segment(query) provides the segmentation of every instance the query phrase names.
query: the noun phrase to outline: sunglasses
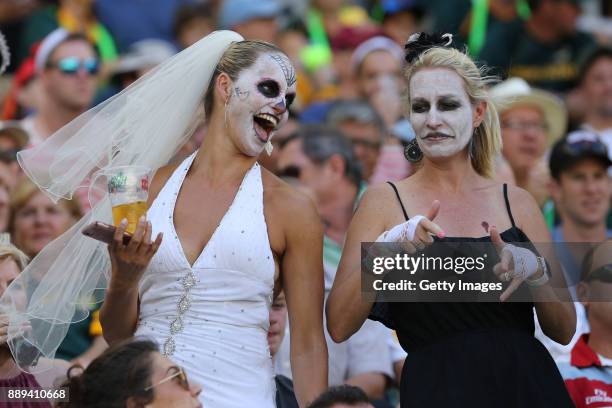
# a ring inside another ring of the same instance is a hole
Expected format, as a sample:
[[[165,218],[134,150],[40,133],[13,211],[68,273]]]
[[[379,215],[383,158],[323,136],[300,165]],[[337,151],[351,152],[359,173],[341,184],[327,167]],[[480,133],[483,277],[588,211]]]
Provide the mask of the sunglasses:
[[[176,370],[176,372],[161,380],[159,382],[144,389],[146,392],[154,388],[175,378],[177,378],[180,386],[186,391],[190,391],[190,385],[188,381],[187,376],[183,368],[178,366],[174,366],[170,368]]]
[[[563,147],[564,152],[569,155],[574,156],[582,156],[586,154],[593,154],[603,156],[608,156],[607,146],[598,140],[589,140],[585,139],[577,141],[566,143]]]
[[[301,168],[297,166],[293,165],[289,165],[279,171],[278,177],[283,178],[287,177],[290,178],[294,178],[299,179],[300,177],[301,172]]]
[[[19,149],[9,149],[7,150],[0,150],[0,162],[2,162],[8,164],[12,163],[12,162],[16,161],[16,154],[18,153]]]
[[[74,75],[78,73],[81,69],[85,70],[89,75],[96,75],[99,71],[99,63],[98,59],[94,58],[79,59],[78,57],[68,57],[60,59],[56,64],[49,64],[50,67],[54,67],[58,69],[61,73],[69,75]]]

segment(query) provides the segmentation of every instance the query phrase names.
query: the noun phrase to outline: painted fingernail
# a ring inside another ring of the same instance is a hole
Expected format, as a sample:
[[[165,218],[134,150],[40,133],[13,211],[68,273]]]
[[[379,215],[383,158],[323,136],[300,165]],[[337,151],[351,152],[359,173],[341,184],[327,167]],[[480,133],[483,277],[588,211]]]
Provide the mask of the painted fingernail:
[[[125,226],[129,223],[128,222],[127,218],[123,218],[120,223],[122,227],[123,226]]]
[[[145,220],[145,218],[146,217],[142,216],[139,218],[139,222],[142,224],[144,224]]]
[[[445,232],[442,231],[438,233],[437,236],[439,238],[445,238]]]

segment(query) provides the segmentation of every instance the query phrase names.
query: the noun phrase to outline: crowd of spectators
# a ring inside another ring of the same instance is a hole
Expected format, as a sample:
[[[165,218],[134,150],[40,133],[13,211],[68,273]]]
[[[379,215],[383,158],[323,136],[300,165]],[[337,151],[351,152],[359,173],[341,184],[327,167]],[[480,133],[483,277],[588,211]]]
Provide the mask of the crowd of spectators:
[[[311,196],[325,226],[324,247],[325,294],[329,294],[354,208],[368,185],[405,178],[415,171],[404,157],[404,148],[415,136],[403,112],[404,43],[417,31],[436,31],[453,34],[452,45],[464,49],[501,81],[489,90],[499,110],[503,142],[502,154],[497,158],[495,179],[527,189],[542,208],[574,296],[578,319],[577,331],[570,345],[562,346],[545,337],[537,327],[536,334],[557,361],[576,406],[589,408],[594,400],[612,402],[612,303],[602,302],[601,293],[612,288],[609,256],[612,220],[612,6],[607,0],[178,0],[130,1],[104,0],[3,0],[0,5],[0,25],[11,52],[10,66],[0,81],[0,232],[11,233],[0,245],[0,291],[11,282],[27,261],[76,222],[96,201],[85,185],[73,200],[53,203],[21,171],[15,156],[19,150],[37,145],[85,111],[125,89],[147,72],[216,29],[232,29],[247,38],[276,43],[291,59],[297,70],[297,96],[287,123],[275,134],[273,154],[261,156],[260,164]],[[116,401],[164,402],[197,400],[199,388],[188,383],[184,372],[159,354],[155,345],[144,341],[107,348],[96,312],[104,295],[91,302],[90,318],[72,326],[56,357],[85,368],[65,383],[85,400],[100,392],[117,391]],[[336,345],[327,333],[330,391],[314,402],[311,407],[391,407],[398,403],[393,386],[398,383],[405,354],[391,330],[370,320],[348,341]],[[277,373],[278,407],[297,407],[292,387],[286,307],[281,293],[271,308],[269,341]],[[177,160],[196,150],[206,136],[205,119],[177,156]],[[0,366],[0,385],[16,378],[14,363]],[[9,362],[8,349],[0,344],[0,357]],[[128,368],[143,375],[124,378]],[[49,380],[27,377],[28,385]],[[174,376],[169,383],[164,378],[169,371]],[[6,342],[0,326],[0,343]]]

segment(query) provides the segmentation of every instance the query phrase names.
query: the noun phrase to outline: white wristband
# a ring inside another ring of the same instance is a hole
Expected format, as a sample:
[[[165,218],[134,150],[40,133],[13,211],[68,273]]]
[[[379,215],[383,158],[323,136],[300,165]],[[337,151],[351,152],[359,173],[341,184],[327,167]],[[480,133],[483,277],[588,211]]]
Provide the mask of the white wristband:
[[[528,249],[516,246],[512,244],[507,244],[502,248],[502,253],[507,252],[511,253],[514,265],[514,271],[513,276],[518,276],[527,279],[539,270],[539,266],[537,257],[533,252]]]
[[[394,226],[390,231],[386,231],[377,238],[376,242],[390,242],[409,241],[413,241],[415,236],[416,230],[420,221],[427,218],[421,215],[416,215],[409,220],[401,224]]]

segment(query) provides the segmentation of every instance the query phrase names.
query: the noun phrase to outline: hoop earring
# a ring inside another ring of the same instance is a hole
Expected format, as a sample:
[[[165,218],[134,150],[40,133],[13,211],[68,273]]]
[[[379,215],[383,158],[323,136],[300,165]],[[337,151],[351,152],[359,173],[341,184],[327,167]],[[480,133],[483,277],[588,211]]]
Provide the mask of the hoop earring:
[[[416,163],[422,159],[423,155],[422,151],[418,145],[416,138],[415,138],[406,145],[404,149],[404,155],[407,160],[412,163]]]

